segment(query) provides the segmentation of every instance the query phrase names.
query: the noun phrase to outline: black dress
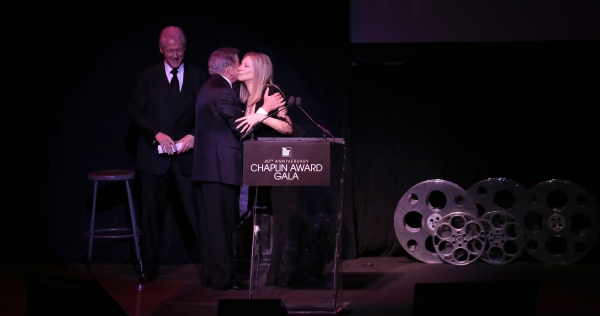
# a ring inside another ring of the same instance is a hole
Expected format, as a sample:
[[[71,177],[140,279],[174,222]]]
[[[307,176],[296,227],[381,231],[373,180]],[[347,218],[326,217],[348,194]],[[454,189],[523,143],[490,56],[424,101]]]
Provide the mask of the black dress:
[[[310,230],[304,191],[302,187],[292,186],[259,186],[255,205],[266,208],[260,212],[269,212],[272,216],[272,225],[271,229],[272,241],[271,257],[265,285],[285,287],[309,285],[317,281],[318,273],[315,268],[314,259],[316,254],[311,250],[312,240]],[[261,123],[262,126],[257,127],[252,138],[267,137],[287,137],[291,136],[282,134],[270,127]],[[249,187],[249,193],[248,208],[254,207],[257,187]],[[269,96],[280,91],[277,87],[269,86]],[[256,111],[265,103],[262,97],[256,105]],[[283,119],[273,115],[273,118]]]

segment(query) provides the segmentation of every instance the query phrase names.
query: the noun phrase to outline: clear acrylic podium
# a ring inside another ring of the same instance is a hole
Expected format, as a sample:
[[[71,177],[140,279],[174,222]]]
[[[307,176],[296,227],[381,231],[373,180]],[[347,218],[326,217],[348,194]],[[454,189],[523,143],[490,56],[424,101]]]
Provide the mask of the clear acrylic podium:
[[[344,172],[345,146],[343,139],[303,138],[260,138],[243,142],[244,157],[243,166],[244,171],[243,186],[256,186],[258,191],[270,187],[272,195],[292,189],[301,199],[286,201],[294,210],[294,215],[287,220],[292,222],[293,233],[278,234],[282,231],[278,221],[264,205],[250,205],[254,224],[250,273],[249,299],[281,299],[289,314],[336,314],[350,304],[343,301],[341,261],[341,230]],[[302,259],[302,266],[311,272],[299,282],[289,284],[273,284],[268,281],[272,275],[285,275],[287,266],[275,264],[283,255],[287,261],[290,247],[295,247],[293,251],[299,251],[298,258]],[[295,240],[297,232],[302,233],[304,243]],[[273,247],[282,244],[286,247]]]

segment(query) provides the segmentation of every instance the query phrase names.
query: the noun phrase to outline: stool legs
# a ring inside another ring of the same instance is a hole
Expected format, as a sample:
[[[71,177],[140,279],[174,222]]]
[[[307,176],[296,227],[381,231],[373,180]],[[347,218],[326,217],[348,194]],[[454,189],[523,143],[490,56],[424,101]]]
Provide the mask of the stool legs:
[[[135,211],[134,212],[133,200],[130,187],[128,179],[125,182],[127,190],[129,206],[131,220],[133,239],[134,237],[135,248],[138,267],[142,272],[142,264],[140,248],[139,237],[138,235],[141,233],[138,229]]]
[[[91,265],[92,251],[93,247],[94,231],[95,217],[96,207],[97,193],[98,181],[94,181],[94,188],[93,195],[92,208],[91,221],[89,233],[89,238],[88,255],[87,266],[88,274],[89,276]]]
[[[131,234],[119,236],[118,235],[108,236],[94,236],[95,230],[95,225],[96,207],[97,199],[98,181],[94,181],[94,186],[92,206],[91,220],[89,233],[88,254],[87,266],[88,274],[90,273],[93,248],[93,238],[120,238],[133,237],[137,262],[136,263],[138,268],[142,271],[142,264],[139,239],[138,235],[142,233],[138,228],[132,195],[129,180],[125,180],[125,184],[127,192],[129,211],[131,222]],[[97,231],[111,231],[128,230],[125,228],[111,228],[107,229],[101,229]]]

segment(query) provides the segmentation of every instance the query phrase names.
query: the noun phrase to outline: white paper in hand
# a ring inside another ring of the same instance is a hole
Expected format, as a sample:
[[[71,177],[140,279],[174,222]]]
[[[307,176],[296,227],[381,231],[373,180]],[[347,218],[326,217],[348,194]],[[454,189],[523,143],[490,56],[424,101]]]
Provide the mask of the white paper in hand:
[[[183,143],[177,143],[175,144],[176,146],[176,151],[179,152],[181,148],[182,144]],[[156,148],[158,148],[158,153],[161,154],[166,153],[163,150],[161,145],[160,145]]]

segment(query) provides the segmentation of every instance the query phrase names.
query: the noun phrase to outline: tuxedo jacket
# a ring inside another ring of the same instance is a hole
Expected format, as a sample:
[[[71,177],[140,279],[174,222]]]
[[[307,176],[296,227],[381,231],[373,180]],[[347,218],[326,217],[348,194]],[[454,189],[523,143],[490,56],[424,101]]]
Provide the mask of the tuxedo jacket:
[[[158,154],[158,144],[155,140],[156,133],[161,132],[171,137],[173,141],[177,141],[188,134],[195,135],[195,100],[200,88],[206,80],[206,73],[197,67],[184,62],[183,82],[179,97],[176,97],[172,89],[170,89],[169,81],[164,68],[164,61],[160,62],[145,69],[138,76],[136,88],[128,109],[130,118],[139,133],[139,138],[137,143],[136,168],[144,172],[157,175],[161,175],[166,173],[174,156],[178,158],[183,174],[190,175],[192,170],[193,150],[171,156],[164,154]]]
[[[242,146],[240,141],[241,133],[235,128],[239,123],[234,121],[243,116],[244,112],[237,92],[232,89],[227,81],[220,75],[214,73],[200,89],[196,102],[196,124],[192,180],[199,181],[218,182],[233,185],[242,185]]]

